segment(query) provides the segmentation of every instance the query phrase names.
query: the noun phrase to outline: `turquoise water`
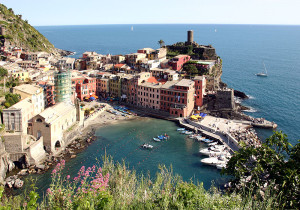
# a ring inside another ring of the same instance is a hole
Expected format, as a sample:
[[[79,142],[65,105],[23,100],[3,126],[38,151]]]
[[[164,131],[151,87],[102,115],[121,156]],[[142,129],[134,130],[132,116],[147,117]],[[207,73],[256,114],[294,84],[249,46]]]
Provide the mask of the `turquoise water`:
[[[101,161],[104,154],[111,155],[115,161],[122,162],[124,159],[130,168],[134,169],[140,174],[146,174],[149,170],[151,177],[155,177],[159,165],[165,165],[173,168],[174,173],[180,174],[185,181],[191,180],[195,182],[199,181],[204,183],[204,187],[208,189],[213,181],[218,185],[225,182],[226,177],[222,177],[217,169],[213,167],[202,165],[200,159],[204,157],[199,155],[199,149],[205,147],[204,143],[197,142],[176,131],[177,125],[172,122],[163,120],[148,118],[141,118],[135,120],[123,121],[119,124],[111,125],[99,128],[96,132],[97,140],[90,145],[84,152],[78,154],[76,158],[67,162],[64,174],[68,174],[75,175],[82,165],[87,166],[91,166],[97,162],[97,160]],[[42,175],[34,175],[38,178],[37,185],[42,192],[47,189],[52,171],[49,171]],[[169,140],[161,142],[154,142],[152,138],[166,133],[170,136]],[[140,149],[140,145],[144,143],[149,143],[155,147],[151,150]]]

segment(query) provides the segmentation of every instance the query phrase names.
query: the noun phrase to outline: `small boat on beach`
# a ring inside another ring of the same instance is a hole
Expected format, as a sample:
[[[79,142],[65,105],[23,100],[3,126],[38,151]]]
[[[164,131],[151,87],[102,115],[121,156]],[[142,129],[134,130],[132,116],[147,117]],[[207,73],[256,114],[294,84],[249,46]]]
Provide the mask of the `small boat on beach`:
[[[160,142],[161,140],[157,138],[154,137],[153,140],[157,142]]]
[[[141,146],[142,148],[147,149],[152,149],[154,147],[152,145],[145,143],[142,145]]]
[[[214,140],[206,139],[202,139],[201,141],[205,143],[212,143],[213,141]]]
[[[190,135],[194,133],[191,131],[187,131],[183,134],[188,135]]]

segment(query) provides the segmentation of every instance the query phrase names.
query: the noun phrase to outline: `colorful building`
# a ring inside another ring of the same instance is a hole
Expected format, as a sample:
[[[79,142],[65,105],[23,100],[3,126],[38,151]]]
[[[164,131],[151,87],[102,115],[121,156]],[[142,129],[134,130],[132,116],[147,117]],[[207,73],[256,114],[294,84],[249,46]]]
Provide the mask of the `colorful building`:
[[[171,61],[170,59],[169,64],[172,68],[172,69],[177,71],[182,69],[184,63],[185,63],[190,60],[190,56],[188,55],[177,55],[179,56],[175,56]]]
[[[162,110],[170,113],[170,115],[177,117],[185,117],[190,115],[191,114],[194,107],[194,96],[195,90],[194,81],[186,79],[184,79],[180,81],[169,81],[164,84],[161,88],[160,99],[160,109]]]
[[[205,76],[197,76],[194,78],[195,84],[195,107],[196,109],[200,109],[200,108],[203,104],[203,98],[205,93],[206,85],[206,80]]]

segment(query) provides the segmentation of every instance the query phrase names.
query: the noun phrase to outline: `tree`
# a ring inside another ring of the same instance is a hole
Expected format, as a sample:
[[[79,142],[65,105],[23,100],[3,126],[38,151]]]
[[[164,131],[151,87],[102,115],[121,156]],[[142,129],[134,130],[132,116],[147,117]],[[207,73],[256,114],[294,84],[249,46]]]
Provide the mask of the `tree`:
[[[1,78],[8,75],[8,73],[7,69],[6,69],[2,67],[0,67],[0,78]]]
[[[276,132],[263,143],[260,147],[256,148],[252,146],[248,147],[244,147],[235,153],[229,161],[226,168],[223,173],[233,176],[235,178],[234,182],[235,186],[244,185],[247,189],[251,189],[254,191],[260,191],[270,185],[274,185],[272,189],[273,193],[280,198],[279,204],[281,208],[294,208],[296,209],[300,207],[300,161],[300,139],[294,147],[289,143],[286,134],[281,132]]]
[[[5,100],[6,100],[4,104],[5,107],[8,108],[13,105],[19,102],[21,98],[22,97],[18,94],[7,93],[5,96]]]
[[[160,46],[161,47],[165,46],[165,42],[163,40],[159,40],[158,43]]]
[[[190,75],[194,74],[198,74],[198,70],[196,66],[192,64],[187,64],[183,66],[183,70],[185,71]]]

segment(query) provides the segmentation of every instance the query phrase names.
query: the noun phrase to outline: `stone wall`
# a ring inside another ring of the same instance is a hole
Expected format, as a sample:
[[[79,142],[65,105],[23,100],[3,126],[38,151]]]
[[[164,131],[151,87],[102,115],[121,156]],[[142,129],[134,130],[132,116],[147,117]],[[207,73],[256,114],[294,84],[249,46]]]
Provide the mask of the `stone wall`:
[[[37,165],[41,162],[46,158],[46,153],[44,149],[43,138],[44,137],[40,137],[40,139],[35,142],[31,145],[30,146],[27,150],[28,153],[30,158],[29,160],[29,164],[32,165],[34,164]]]
[[[22,133],[7,133],[3,135],[5,148],[6,152],[10,153],[14,153],[23,152],[23,149],[24,141],[26,141],[26,138],[23,137]]]

